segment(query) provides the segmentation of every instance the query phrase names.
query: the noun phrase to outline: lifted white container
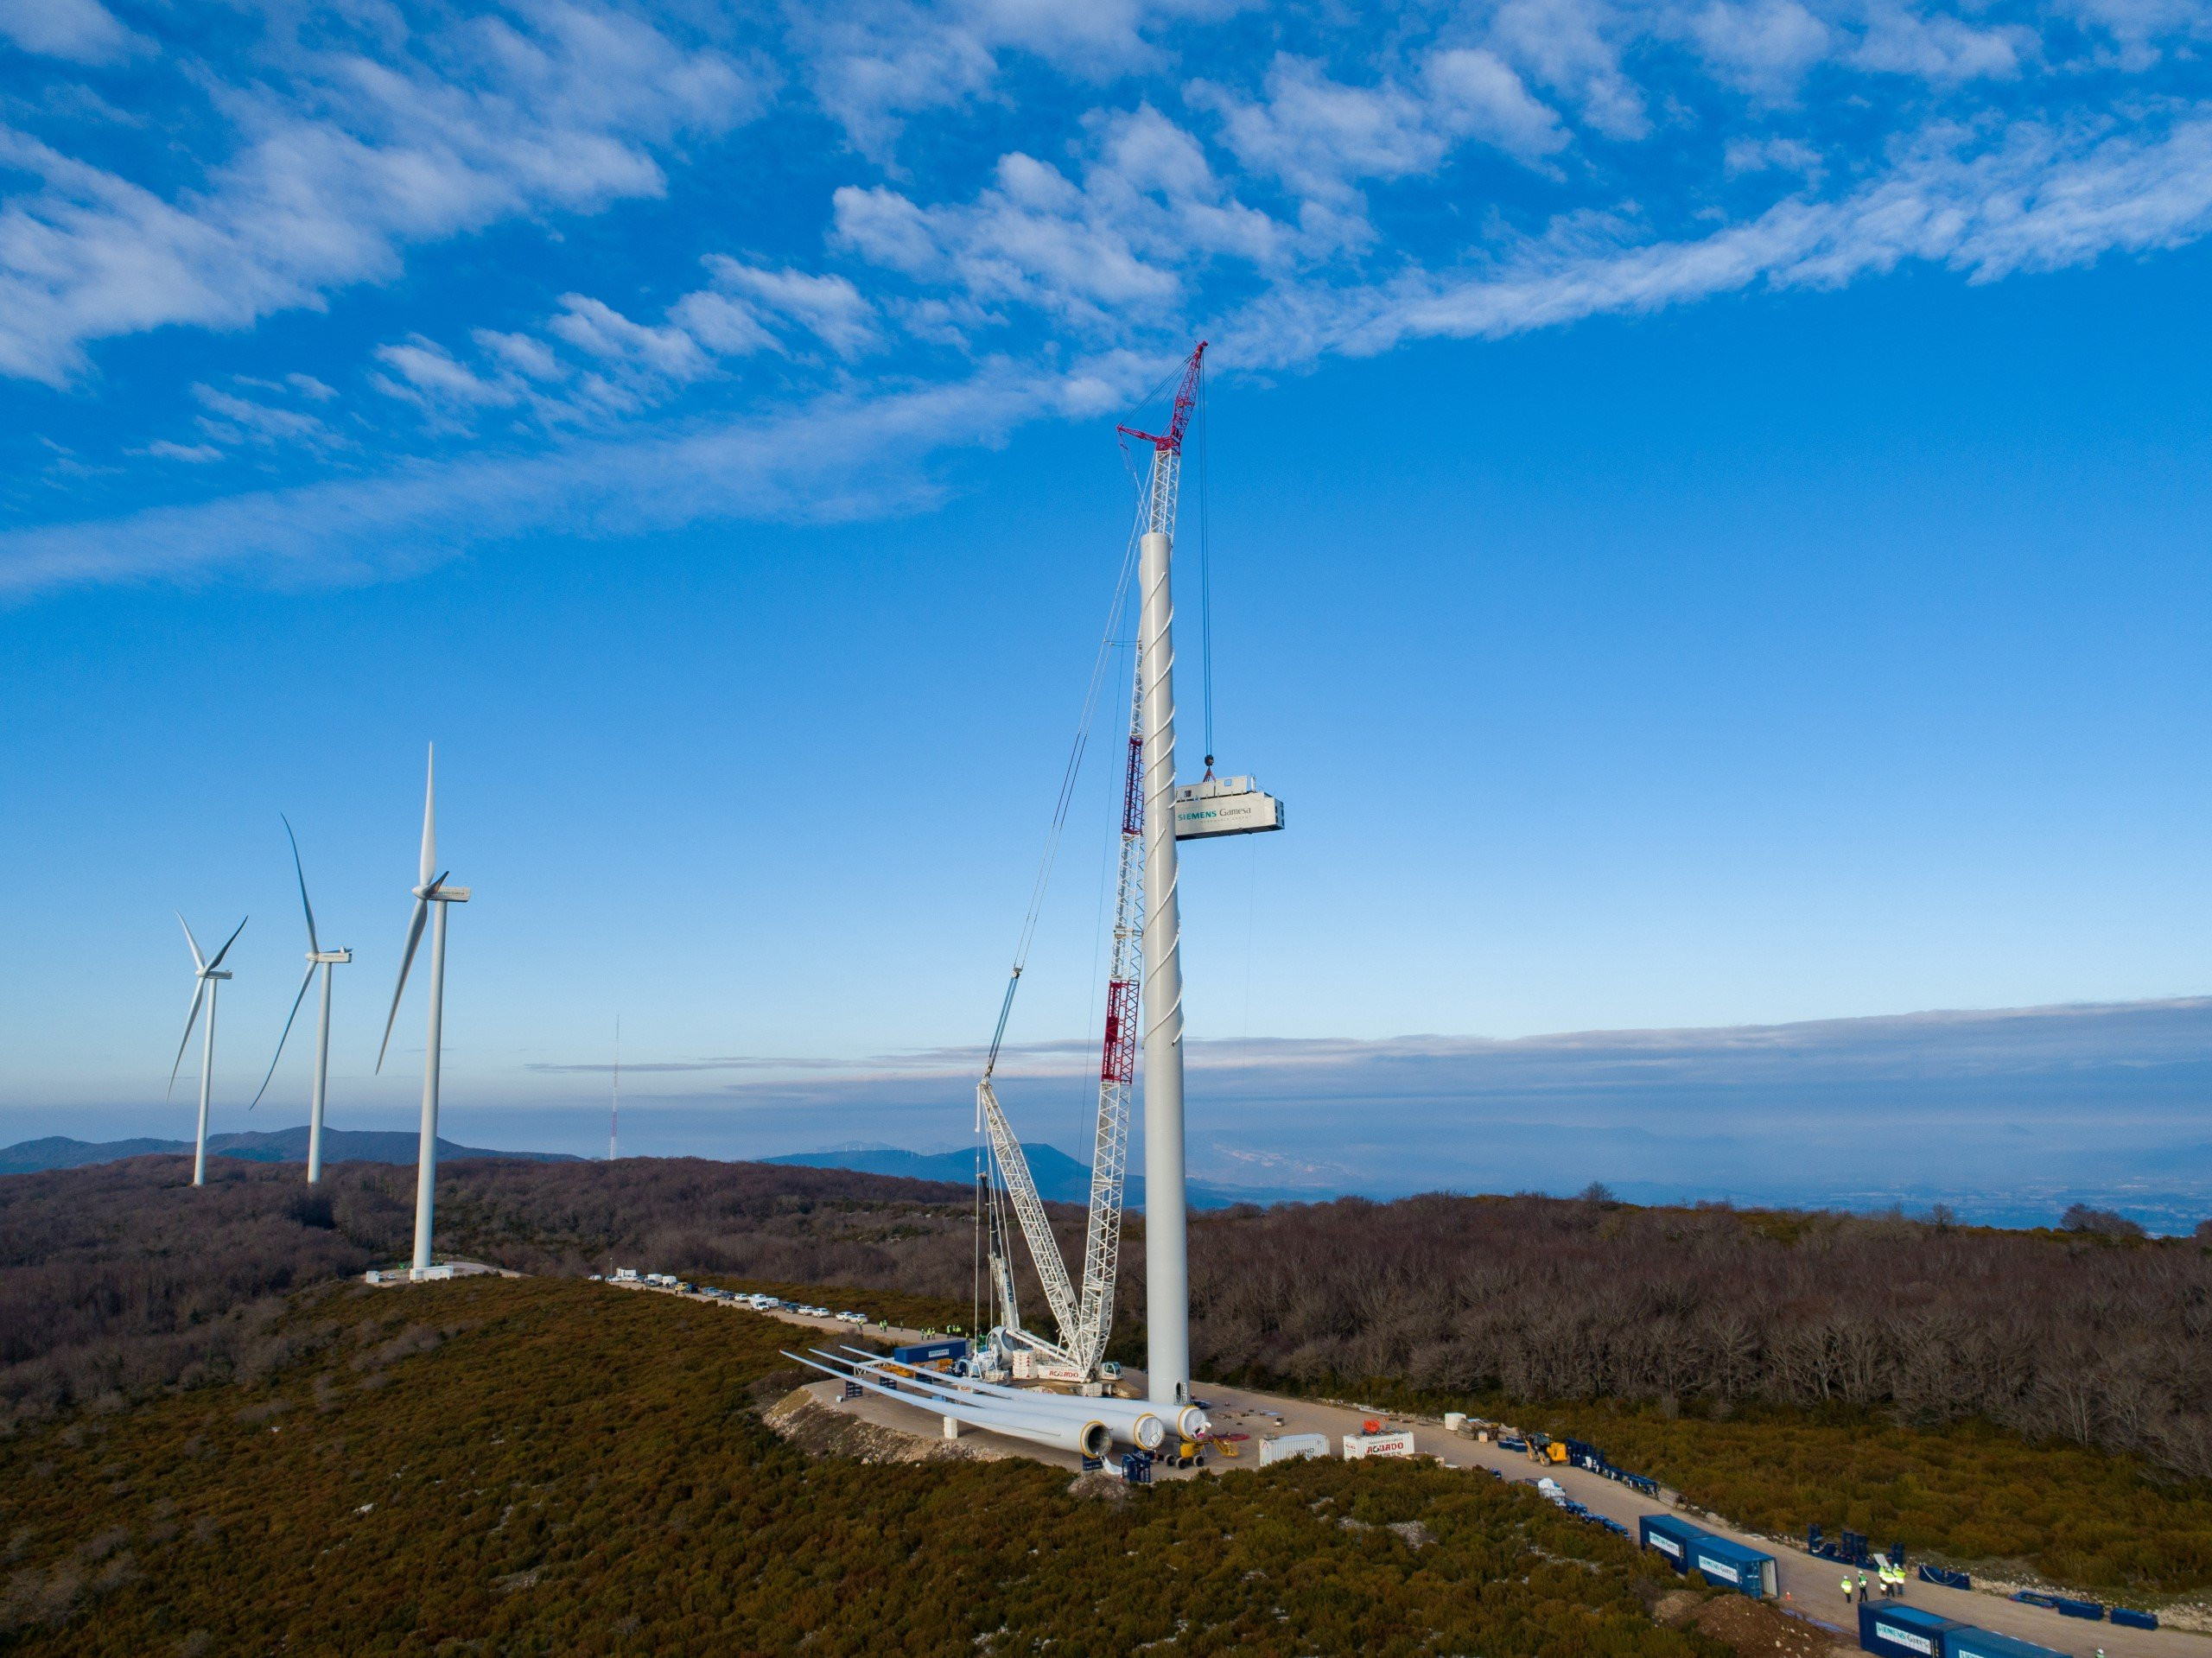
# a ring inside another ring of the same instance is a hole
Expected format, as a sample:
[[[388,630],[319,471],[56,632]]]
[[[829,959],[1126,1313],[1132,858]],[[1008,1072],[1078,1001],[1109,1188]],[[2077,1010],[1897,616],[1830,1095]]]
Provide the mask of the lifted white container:
[[[1174,798],[1175,835],[1178,841],[1278,830],[1285,826],[1283,803],[1257,788],[1249,775],[1226,778],[1207,778],[1196,784],[1178,786]]]

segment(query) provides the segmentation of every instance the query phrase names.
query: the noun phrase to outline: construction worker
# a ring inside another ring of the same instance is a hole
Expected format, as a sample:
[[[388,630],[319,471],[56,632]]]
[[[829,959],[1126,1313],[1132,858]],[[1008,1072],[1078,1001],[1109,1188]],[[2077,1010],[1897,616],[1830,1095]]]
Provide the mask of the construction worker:
[[[1857,1598],[1859,1603],[1862,1604],[1867,1601],[1867,1579],[1862,1568],[1857,1574]]]
[[[1853,1583],[1847,1572],[1841,1580],[1841,1588],[1844,1598],[1847,1604],[1852,1602],[1853,1591]]]

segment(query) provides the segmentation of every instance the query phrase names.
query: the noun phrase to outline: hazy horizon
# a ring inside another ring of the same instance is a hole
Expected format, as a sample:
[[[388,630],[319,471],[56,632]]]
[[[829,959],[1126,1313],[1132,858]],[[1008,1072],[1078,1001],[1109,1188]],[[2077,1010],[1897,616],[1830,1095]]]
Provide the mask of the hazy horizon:
[[[1723,1199],[1871,1208],[1947,1202],[1968,1219],[2048,1224],[2075,1200],[2115,1208],[2164,1231],[2185,1230],[2212,1210],[2212,997],[2023,1009],[1948,1011],[1760,1026],[1573,1032],[1510,1039],[1414,1036],[1383,1041],[1269,1039],[1190,1044],[1189,1131],[1192,1176],[1224,1185],[1386,1197],[1432,1189],[1573,1191],[1595,1179],[1637,1201]],[[958,1048],[804,1065],[734,1057],[626,1066],[621,1143],[626,1153],[760,1158],[867,1142],[928,1153],[970,1145],[976,1049]],[[1012,1046],[1001,1059],[998,1086],[1018,1133],[1084,1158],[1093,1102],[1090,1043],[1071,1040]],[[605,1154],[608,1102],[489,1102],[449,1091],[441,1122],[447,1138],[498,1148]],[[0,1109],[0,1134],[15,1141],[56,1133],[90,1140],[189,1134],[190,1105]],[[347,1128],[406,1129],[415,1112],[334,1092],[329,1121]],[[302,1108],[272,1096],[256,1113],[219,1112],[217,1132],[290,1127]],[[608,1089],[612,1067],[593,1064],[559,1073]]]

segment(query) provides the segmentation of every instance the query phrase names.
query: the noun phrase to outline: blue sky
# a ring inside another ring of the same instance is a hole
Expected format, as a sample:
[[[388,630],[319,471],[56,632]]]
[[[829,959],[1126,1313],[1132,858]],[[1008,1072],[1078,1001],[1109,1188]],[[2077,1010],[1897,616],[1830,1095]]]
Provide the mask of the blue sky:
[[[163,8],[30,0],[0,16],[0,762],[11,892],[0,1133],[184,1132],[188,1109],[160,1101],[189,988],[174,906],[205,933],[251,913],[225,1009],[218,1126],[238,1128],[300,970],[280,810],[297,824],[327,934],[360,952],[341,977],[333,1113],[355,1127],[404,1119],[417,1052],[367,1076],[405,918],[425,740],[440,742],[444,858],[480,895],[455,921],[449,1063],[455,1137],[589,1143],[617,1012],[637,1074],[636,1146],[770,1153],[852,1138],[843,1106],[769,1113],[761,1088],[869,1068],[912,1111],[866,1137],[940,1145],[965,1123],[903,1060],[986,1035],[1128,521],[1129,485],[1110,431],[1198,335],[1211,340],[1205,466],[1218,751],[1290,801],[1290,833],[1192,851],[1185,879],[1193,1036],[1389,1044],[2195,996],[2205,988],[2205,615],[2212,9],[2154,0],[2024,5],[1521,0],[1399,9],[973,5]],[[1014,1032],[1027,1045],[1089,1040],[1111,779],[1089,775]],[[1424,1104],[1409,1135],[1472,1121],[1466,1094]],[[1195,492],[1184,519],[1184,616],[1194,614]],[[263,1109],[299,1116],[296,1055]]]

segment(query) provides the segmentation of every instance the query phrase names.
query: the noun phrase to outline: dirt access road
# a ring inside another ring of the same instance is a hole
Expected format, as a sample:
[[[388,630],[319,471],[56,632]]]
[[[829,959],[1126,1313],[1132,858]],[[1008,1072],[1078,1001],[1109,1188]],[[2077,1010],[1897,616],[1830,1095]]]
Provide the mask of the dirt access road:
[[[1196,1390],[1207,1405],[1217,1434],[1249,1433],[1248,1440],[1223,1439],[1209,1472],[1257,1466],[1258,1440],[1265,1433],[1321,1432],[1337,1453],[1344,1435],[1359,1432],[1363,1421],[1382,1414],[1389,1426],[1413,1429],[1417,1450],[1446,1464],[1529,1482],[1548,1475],[1574,1500],[1634,1531],[1645,1513],[1683,1514],[1671,1501],[1654,1500],[1588,1471],[1561,1465],[1532,1464],[1525,1456],[1443,1430],[1441,1423],[1200,1382]],[[1907,1604],[2082,1658],[2212,1658],[2212,1638],[2176,1628],[2146,1631],[2079,1619],[1980,1592],[1912,1582]],[[1813,1557],[1791,1543],[1744,1531],[1700,1512],[1687,1515],[1713,1534],[1773,1554],[1777,1563],[1777,1589],[1783,1606],[1857,1636],[1857,1610],[1840,1594],[1841,1566]],[[942,1416],[871,1394],[855,1401],[839,1401],[837,1383],[823,1382],[814,1391],[820,1401],[871,1422],[925,1438],[942,1438]],[[817,1334],[849,1340],[861,1335],[901,1343],[925,1340],[924,1332],[899,1328],[856,1327],[782,1311],[762,1315],[740,1307],[738,1316],[772,1317]],[[1079,1458],[1031,1444],[967,1428],[962,1437],[999,1452],[1077,1470]],[[1127,1371],[1123,1379],[1142,1389],[1142,1374]],[[835,1353],[838,1340],[809,1342]],[[1162,1467],[1157,1477],[1192,1477]]]

